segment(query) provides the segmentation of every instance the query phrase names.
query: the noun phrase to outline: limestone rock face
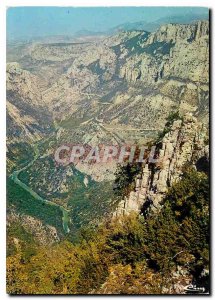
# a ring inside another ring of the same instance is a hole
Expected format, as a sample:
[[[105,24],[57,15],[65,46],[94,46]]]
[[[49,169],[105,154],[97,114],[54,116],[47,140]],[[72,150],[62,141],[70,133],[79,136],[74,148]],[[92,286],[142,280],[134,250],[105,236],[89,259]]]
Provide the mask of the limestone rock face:
[[[158,31],[149,35],[146,40],[140,40],[139,45],[140,46],[139,51],[135,56],[129,56],[120,71],[120,76],[130,81],[136,82],[138,80],[149,83],[155,83],[167,78],[172,77],[177,79],[188,80],[195,82],[208,83],[209,56],[207,54],[209,50],[209,25],[207,21],[201,21],[192,25],[169,24],[161,26]]]
[[[166,116],[173,110],[179,110],[181,114],[192,112],[206,124],[209,104],[209,89],[208,85],[209,77],[209,23],[205,21],[200,21],[194,24],[187,25],[177,24],[170,24],[162,25],[157,31],[152,33],[141,30],[127,31],[120,32],[108,37],[80,43],[34,43],[25,49],[25,55],[18,60],[19,64],[11,62],[8,66],[8,92],[18,92],[25,97],[25,101],[36,106],[42,103],[52,115],[54,120],[59,121],[78,115],[90,117],[95,112],[97,119],[103,119],[105,123],[121,126],[128,125],[148,129],[149,117],[155,125],[153,131],[156,127],[156,121],[163,127]],[[158,111],[156,101],[162,102]],[[121,99],[121,103],[115,103],[116,99]]]
[[[136,184],[135,191],[132,191],[129,196],[121,201],[114,215],[115,216],[128,214],[132,211],[140,212],[144,204],[149,200],[155,209],[158,209],[163,198],[168,189],[175,181],[180,180],[180,176],[182,175],[182,168],[187,162],[191,162],[194,165],[199,158],[204,157],[208,158],[208,146],[206,146],[205,142],[207,134],[207,130],[203,124],[197,121],[197,119],[190,114],[186,114],[183,121],[181,120],[174,121],[170,131],[164,137],[162,141],[162,146],[159,150],[159,155],[156,162],[152,163],[147,162],[143,167],[141,175],[136,180]]]
[[[197,40],[203,36],[207,35],[209,32],[208,26],[208,22],[206,21],[200,21],[195,24],[187,24],[189,25],[181,24],[166,24],[161,26],[155,33],[151,34],[149,41],[149,43],[150,43],[156,40],[159,41],[171,41],[175,43],[183,39],[190,40],[188,39]]]
[[[27,102],[38,107],[38,106],[43,104],[41,95],[39,87],[39,78],[28,71],[22,69],[20,65],[18,63],[14,62],[15,63],[8,63],[7,66],[6,78],[7,82],[7,92],[10,93],[16,93],[21,99],[25,98]]]
[[[39,77],[26,70],[22,69],[20,65],[17,62],[7,63],[6,81],[7,85],[7,132],[8,142],[13,141],[19,140],[28,141],[37,140],[41,138],[46,130],[50,127],[49,123],[51,118],[50,116],[51,114],[47,111],[45,103],[43,101],[41,91],[40,89],[41,81]]]

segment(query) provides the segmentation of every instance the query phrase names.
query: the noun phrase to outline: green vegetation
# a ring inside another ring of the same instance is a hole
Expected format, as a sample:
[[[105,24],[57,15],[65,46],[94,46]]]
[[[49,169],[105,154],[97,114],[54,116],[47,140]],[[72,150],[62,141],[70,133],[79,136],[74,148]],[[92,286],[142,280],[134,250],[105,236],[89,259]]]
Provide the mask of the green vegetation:
[[[91,223],[92,224],[96,224],[99,222],[112,211],[116,201],[114,199],[112,183],[110,182],[100,182],[90,181],[87,187],[83,185],[83,181],[79,181],[76,189],[74,189],[68,202],[68,206],[71,211],[70,214],[72,222],[71,227],[72,233],[72,237],[74,237],[74,233],[82,227],[87,225]]]
[[[17,143],[11,144],[8,146],[7,159],[7,169],[8,173],[10,173],[14,171],[14,169],[20,168],[25,166],[26,164],[32,160],[33,160],[34,154],[33,147],[27,143],[21,142],[22,143]]]
[[[48,247],[37,246],[36,253],[32,251],[27,260],[22,261],[26,254],[27,248],[17,246],[15,251],[10,252],[7,265],[8,270],[7,275],[8,293],[15,294],[86,294],[90,293],[131,294],[148,294],[175,293],[174,285],[179,280],[172,275],[180,267],[184,272],[184,277],[191,281],[191,279],[209,289],[207,271],[209,267],[209,184],[207,175],[187,167],[182,178],[169,189],[161,210],[146,217],[135,215],[131,215],[120,220],[110,220],[96,228],[88,228],[80,230],[79,243],[73,244],[67,241]],[[16,232],[16,238],[23,240],[23,233]]]
[[[63,206],[69,210],[69,216],[72,220],[70,228],[73,237],[75,233],[80,227],[85,226],[90,223],[96,223],[111,211],[115,202],[113,191],[112,182],[97,182],[88,177],[89,181],[87,186],[85,186],[84,181],[85,175],[72,166],[71,166],[66,169],[62,166],[56,166],[52,158],[48,157],[44,158],[41,158],[35,161],[34,164],[19,174],[19,179],[42,197],[54,203]],[[66,177],[66,186],[65,190],[61,189],[53,191],[55,184],[58,185]],[[70,171],[70,176],[65,174]]]
[[[136,176],[140,173],[142,165],[141,163],[129,163],[122,166],[123,165],[118,165],[118,167],[115,174],[115,185],[114,187],[115,195],[118,196],[122,197],[127,195],[130,193],[129,192],[133,190],[135,186],[135,180]]]
[[[17,221],[10,224],[7,229],[7,256],[15,255],[17,250],[14,241],[18,236],[19,242],[19,248],[20,246],[23,250],[25,248],[23,258],[24,256],[27,260],[31,255],[32,254],[36,255],[36,246],[37,246],[32,235],[28,232],[25,229],[20,222]]]
[[[170,113],[166,119],[167,122],[166,123],[164,127],[163,131],[161,131],[158,133],[158,137],[156,143],[159,143],[165,135],[165,133],[166,135],[169,131],[170,133],[171,127],[174,121],[178,120],[182,120],[183,122],[183,117],[181,117],[178,111],[176,111],[171,113]]]
[[[56,227],[60,233],[63,233],[62,222],[62,212],[58,207],[52,206],[41,201],[36,200],[32,195],[15,183],[11,178],[7,178],[7,203],[8,207],[15,207],[17,212],[26,214],[35,217],[39,219],[46,224]]]

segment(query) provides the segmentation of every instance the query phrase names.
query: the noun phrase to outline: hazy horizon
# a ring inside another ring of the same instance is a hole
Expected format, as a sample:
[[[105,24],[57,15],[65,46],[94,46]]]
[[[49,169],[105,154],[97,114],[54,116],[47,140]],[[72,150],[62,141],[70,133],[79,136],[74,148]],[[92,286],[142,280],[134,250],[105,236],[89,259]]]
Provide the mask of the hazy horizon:
[[[104,32],[125,23],[143,22],[150,23],[156,22],[159,19],[177,16],[197,16],[201,15],[207,17],[209,11],[208,8],[200,7],[92,7],[22,7],[10,7],[7,11],[7,39],[12,40],[25,38],[42,37],[60,35],[72,35],[81,30],[87,30],[95,32]]]

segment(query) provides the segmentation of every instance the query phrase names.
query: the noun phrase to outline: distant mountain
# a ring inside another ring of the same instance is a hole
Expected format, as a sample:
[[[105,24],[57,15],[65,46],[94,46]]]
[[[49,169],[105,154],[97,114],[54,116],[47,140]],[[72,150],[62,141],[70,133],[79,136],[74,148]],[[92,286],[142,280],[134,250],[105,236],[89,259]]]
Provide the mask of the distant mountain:
[[[90,36],[99,36],[107,34],[104,32],[97,32],[91,31],[84,29],[82,30],[77,31],[74,35],[74,37]]]
[[[157,23],[161,25],[163,24],[172,23],[177,24],[175,23],[182,24],[189,24],[194,23],[201,20],[208,20],[209,18],[209,14],[203,14],[195,15],[191,14],[187,14],[185,15],[179,15],[166,17],[158,19],[156,22]]]
[[[122,31],[143,30],[147,31],[152,32],[158,29],[161,25],[171,23],[177,24],[175,23],[182,24],[190,24],[196,22],[200,20],[208,20],[210,15],[206,14],[197,15],[189,14],[185,14],[187,15],[182,15],[172,16],[161,18],[157,20],[154,22],[149,22],[141,21],[132,23],[130,22],[121,24],[109,30],[110,34],[111,33]]]
[[[131,22],[124,23],[112,28],[113,29],[110,29],[111,32],[114,33],[112,32],[124,31],[141,30],[148,30],[146,29],[151,23],[150,24],[144,21],[140,21],[138,22],[131,23]]]
[[[150,32],[156,31],[161,25],[166,24],[172,23],[175,24],[189,24],[194,23],[200,20],[208,20],[210,15],[206,14],[201,14],[197,15],[189,14],[185,14],[187,15],[166,16],[168,17],[161,18],[153,22],[137,21],[139,22],[129,22],[118,25],[112,28],[105,32],[97,32],[86,30],[84,29],[79,31],[74,34],[74,37],[77,38],[89,36],[100,36],[111,35],[118,32],[125,31],[129,31],[142,30]]]

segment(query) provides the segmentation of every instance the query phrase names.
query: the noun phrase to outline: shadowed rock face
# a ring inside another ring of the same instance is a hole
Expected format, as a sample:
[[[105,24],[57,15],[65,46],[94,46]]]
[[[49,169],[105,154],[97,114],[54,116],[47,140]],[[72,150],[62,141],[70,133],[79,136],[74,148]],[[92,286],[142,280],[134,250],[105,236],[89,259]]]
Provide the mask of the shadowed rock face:
[[[174,122],[169,133],[165,135],[161,143],[158,156],[158,162],[154,163],[146,163],[143,167],[142,172],[136,180],[135,190],[130,193],[130,195],[121,201],[114,215],[115,216],[124,215],[128,214],[132,211],[140,211],[145,210],[150,206],[157,210],[160,206],[160,204],[170,186],[176,181],[180,179],[180,175],[182,175],[184,165],[188,162],[198,166],[203,166],[202,160],[209,160],[208,146],[205,142],[207,135],[205,126],[190,114],[185,114],[183,122],[180,120]]]

